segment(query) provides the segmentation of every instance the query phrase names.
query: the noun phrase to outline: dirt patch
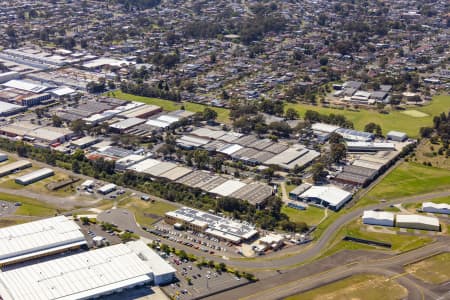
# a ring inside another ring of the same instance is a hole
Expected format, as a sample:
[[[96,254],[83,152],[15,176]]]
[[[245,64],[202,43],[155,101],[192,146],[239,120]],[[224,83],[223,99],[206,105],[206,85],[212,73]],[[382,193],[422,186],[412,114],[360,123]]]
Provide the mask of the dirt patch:
[[[419,118],[428,117],[428,114],[424,113],[420,111],[414,110],[406,110],[401,112],[402,113],[415,118]]]

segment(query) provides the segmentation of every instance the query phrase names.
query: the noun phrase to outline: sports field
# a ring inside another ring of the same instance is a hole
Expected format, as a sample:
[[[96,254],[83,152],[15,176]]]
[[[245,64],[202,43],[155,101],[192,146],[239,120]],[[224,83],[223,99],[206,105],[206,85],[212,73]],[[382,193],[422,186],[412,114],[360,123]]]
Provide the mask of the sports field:
[[[382,128],[384,134],[391,130],[403,131],[412,137],[418,137],[420,127],[431,126],[432,122],[433,116],[437,115],[444,111],[448,111],[450,108],[450,95],[440,95],[434,97],[430,104],[422,107],[408,107],[406,111],[392,111],[388,114],[382,114],[374,110],[369,110],[361,109],[358,111],[343,110],[297,103],[287,103],[284,109],[292,108],[296,109],[300,114],[302,118],[307,110],[313,110],[325,114],[329,114],[331,113],[345,115],[349,120],[353,122],[356,129],[362,130],[367,123],[372,122],[379,124]]]
[[[378,203],[382,198],[387,200],[402,197],[428,193],[450,189],[450,176],[448,170],[431,167],[416,163],[410,162],[404,162],[389,174],[376,186],[357,203],[358,207],[372,203]]]
[[[383,276],[373,275],[356,275],[345,279],[299,294],[286,298],[286,300],[346,300],[350,299],[355,300],[377,300],[381,299],[386,300],[390,300],[405,299],[408,294],[407,289],[392,280],[387,280],[387,278]]]
[[[195,112],[201,112],[208,106],[189,102],[184,102],[178,103],[173,101],[156,98],[145,97],[128,94],[121,92],[119,89],[118,91],[110,92],[106,94],[112,97],[124,100],[142,102],[148,104],[156,105],[162,107],[164,110],[169,111],[179,110],[183,105],[185,110]],[[210,107],[218,113],[217,121],[223,123],[229,123],[229,110],[224,108]]]

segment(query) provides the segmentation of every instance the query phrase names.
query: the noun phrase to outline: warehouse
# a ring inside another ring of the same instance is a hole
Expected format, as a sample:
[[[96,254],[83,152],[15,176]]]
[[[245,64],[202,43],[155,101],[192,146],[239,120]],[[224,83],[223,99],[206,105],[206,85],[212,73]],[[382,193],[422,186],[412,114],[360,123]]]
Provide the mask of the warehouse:
[[[2,177],[8,175],[17,171],[22,170],[28,168],[32,166],[31,162],[25,160],[21,160],[19,161],[13,162],[9,164],[1,166],[0,169],[0,177]]]
[[[72,141],[70,144],[75,147],[82,149],[84,149],[93,145],[101,141],[99,138],[88,136],[86,136],[79,139]]]
[[[373,140],[375,136],[371,133],[358,131],[351,129],[344,128],[340,128],[335,131],[335,132],[341,135],[345,140],[350,141],[369,142]]]
[[[209,213],[187,207],[183,207],[175,211],[167,212],[165,215],[165,222],[169,224],[181,223],[186,228],[196,231],[204,232],[221,240],[228,241],[237,244],[243,241],[250,239],[258,233],[254,226],[245,222],[238,222]]]
[[[160,163],[149,168],[143,171],[143,173],[148,174],[154,177],[158,177],[162,174],[168,172],[168,171],[173,169],[178,166],[174,163],[168,162],[160,162]]]
[[[287,149],[264,162],[265,165],[275,165],[280,167],[286,170],[290,170],[296,167],[302,167],[308,165],[321,155],[320,153],[314,150],[307,149],[302,145],[298,144]],[[264,150],[266,151],[270,151],[269,148],[273,147],[271,146]]]
[[[192,169],[186,167],[178,166],[164,173],[159,175],[159,176],[167,179],[173,181],[177,180],[182,177],[192,172]]]
[[[135,126],[145,123],[146,121],[145,119],[137,118],[133,118],[126,119],[110,125],[109,128],[110,128],[112,132],[119,133],[123,133],[124,131],[129,129]]]
[[[450,205],[445,203],[440,203],[426,202],[422,204],[422,211],[430,213],[446,214],[450,214]]]
[[[199,137],[216,140],[217,139],[219,139],[227,133],[226,131],[220,130],[212,130],[208,128],[202,128],[197,128],[190,133]]]
[[[261,206],[265,202],[267,198],[273,195],[273,188],[268,185],[256,182],[248,184],[231,194],[230,197],[232,197],[248,201],[251,204],[255,206]]]
[[[108,184],[107,184],[103,186],[98,189],[98,192],[104,195],[105,195],[115,190],[116,190],[117,186],[114,184],[110,183]]]
[[[4,153],[1,153],[0,151],[0,162],[4,162],[4,161],[8,160],[8,155]]]
[[[393,227],[394,225],[394,221],[395,217],[394,213],[389,212],[379,211],[366,210],[363,214],[362,219],[363,223],[369,225],[373,225],[386,226]]]
[[[135,154],[131,154],[120,159],[115,162],[115,167],[116,171],[123,171],[129,167],[136,164],[149,158],[149,156]]]
[[[149,158],[137,163],[132,165],[126,169],[128,170],[136,172],[141,173],[150,168],[160,163],[160,161],[158,160]]]
[[[296,187],[291,191],[289,193],[289,198],[293,200],[299,200],[299,196],[303,193],[308,189],[312,186],[311,185],[306,183],[302,183],[302,184]]]
[[[15,182],[22,185],[28,185],[54,175],[54,171],[52,169],[48,168],[43,168],[27,174],[26,174],[15,179]]]
[[[210,142],[211,141],[207,139],[194,136],[187,135],[183,135],[182,137],[177,139],[176,142],[177,146],[178,146],[184,149],[191,150],[201,147],[206,144]]]
[[[352,198],[352,194],[335,186],[331,185],[325,186],[313,186],[305,191],[299,196],[299,200],[307,201],[316,203],[325,207],[328,207],[333,210],[337,211],[347,202]]]
[[[245,186],[246,184],[240,181],[234,180],[229,180],[209,191],[210,193],[217,194],[221,196],[228,196]]]
[[[347,165],[343,167],[343,172],[338,174],[335,178],[336,181],[349,184],[356,185],[364,186],[374,179],[377,174],[377,171],[373,169],[352,165]]]
[[[406,228],[435,231],[439,231],[440,229],[439,219],[435,217],[432,217],[415,214],[398,214],[396,217],[396,227]]]
[[[75,249],[87,244],[85,238],[77,224],[64,216],[58,216],[51,218],[45,219],[8,227],[0,229],[0,266],[4,266],[58,253],[71,249]],[[0,292],[3,297],[4,295]]]
[[[0,293],[4,300],[53,299],[92,299],[122,291],[126,289],[153,283],[157,285],[167,284],[173,281],[175,270],[157,254],[141,241],[135,241],[124,244],[120,244],[80,253],[5,271],[0,273]],[[27,279],[24,285],[23,277]]]
[[[144,119],[154,115],[158,113],[162,112],[162,108],[158,106],[154,105],[143,105],[145,106],[138,107],[119,114],[117,115],[119,116],[127,118],[140,118]]]
[[[387,151],[391,151],[396,150],[395,146],[393,143],[373,142],[348,142],[346,143],[348,152],[368,152]]]
[[[319,141],[324,142],[330,137],[331,133],[335,132],[335,131],[340,128],[337,126],[324,123],[315,123],[311,125],[311,129],[312,129],[314,134],[318,139]]]
[[[395,131],[391,131],[387,133],[386,138],[389,140],[395,141],[402,142],[406,141],[408,138],[407,134],[403,132]]]
[[[23,112],[27,110],[27,108],[23,106],[22,106],[1,101],[0,102],[0,116],[9,116]]]

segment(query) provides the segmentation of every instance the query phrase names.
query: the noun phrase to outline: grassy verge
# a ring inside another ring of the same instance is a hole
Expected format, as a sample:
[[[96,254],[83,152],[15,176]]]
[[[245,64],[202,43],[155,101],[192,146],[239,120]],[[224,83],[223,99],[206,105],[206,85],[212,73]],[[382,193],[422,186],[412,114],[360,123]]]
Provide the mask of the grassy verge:
[[[381,242],[392,244],[392,251],[402,252],[409,251],[423,246],[431,242],[432,238],[428,237],[405,235],[400,235],[395,231],[390,228],[381,228],[379,233],[365,230],[368,226],[362,224],[360,219],[356,219],[337,232],[336,236],[330,246],[321,256],[322,257],[328,256],[343,250],[354,250],[387,249],[385,248],[377,247],[349,241],[342,241],[343,236],[348,236]],[[384,230],[388,230],[391,232],[381,232]]]
[[[125,208],[131,211],[135,216],[137,222],[142,226],[148,227],[159,219],[163,217],[166,212],[171,211],[177,209],[177,206],[164,202],[159,201],[151,202],[146,202],[136,198],[129,198],[119,203],[119,207]]]
[[[161,107],[167,111],[172,111],[180,109],[183,105],[185,110],[190,111],[197,112],[201,112],[208,106],[200,104],[189,102],[185,102],[179,103],[172,101],[158,98],[154,98],[138,96],[124,93],[120,91],[116,91],[109,94],[109,95],[116,98],[129,101],[133,101],[142,102],[148,104],[156,105]],[[230,123],[229,116],[229,110],[224,108],[210,107],[217,112],[218,116],[216,117],[218,122],[226,123]]]
[[[407,266],[405,268],[406,272],[410,273],[414,276],[425,282],[433,284],[440,284],[446,282],[450,280],[450,253],[446,253],[440,254],[421,261]]]
[[[284,213],[289,216],[289,219],[294,222],[304,222],[310,226],[312,225],[316,225],[321,221],[325,214],[324,213],[324,209],[318,208],[313,206],[309,206],[306,210],[300,210],[293,208],[285,206],[283,206],[281,212]],[[333,214],[329,210],[328,215]]]
[[[356,129],[362,130],[369,121],[379,124],[382,128],[384,134],[391,130],[396,130],[405,132],[412,137],[418,137],[420,127],[428,126],[432,125],[433,116],[441,113],[450,107],[450,95],[438,95],[440,96],[435,96],[430,104],[422,107],[411,107],[411,110],[415,110],[427,114],[427,116],[418,118],[401,112],[402,111],[392,111],[388,114],[382,114],[374,110],[368,110],[362,109],[359,111],[355,111],[336,109],[297,103],[287,103],[284,109],[293,108],[299,112],[302,117],[307,110],[313,110],[325,114],[329,114],[331,113],[344,115],[346,118],[354,123]]]
[[[33,199],[16,195],[7,194],[3,193],[0,193],[0,199],[6,201],[14,203],[16,202],[20,202],[23,204],[18,207],[15,213],[16,215],[33,216],[43,217],[48,216],[53,216],[58,211],[53,207],[51,206]]]
[[[371,275],[367,275],[356,275],[309,291],[286,298],[288,300],[298,300],[327,299],[340,300],[355,299],[376,300],[380,299],[389,300],[405,299],[408,293],[407,289],[400,285],[394,281],[390,280],[383,276]]]
[[[360,207],[379,202],[379,200],[384,199],[388,200],[390,199],[434,192],[441,190],[450,189],[450,178],[448,170],[425,166],[420,164],[409,162],[404,162],[385,177],[381,182],[362,198],[358,202],[354,207]]]

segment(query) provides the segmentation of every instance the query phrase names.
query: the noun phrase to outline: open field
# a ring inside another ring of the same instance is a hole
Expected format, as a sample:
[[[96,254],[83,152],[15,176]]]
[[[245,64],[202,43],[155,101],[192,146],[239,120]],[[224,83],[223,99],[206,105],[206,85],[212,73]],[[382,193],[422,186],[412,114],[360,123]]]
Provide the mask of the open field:
[[[157,98],[153,98],[133,95],[124,93],[118,90],[114,92],[110,92],[110,96],[120,99],[124,100],[142,102],[147,104],[151,104],[161,106],[164,110],[168,111],[172,111],[180,109],[183,105],[185,110],[190,111],[197,112],[201,112],[208,106],[194,103],[190,102],[186,102],[178,103],[173,101]],[[229,110],[225,108],[209,107],[216,111],[218,115],[217,120],[219,122],[225,123],[229,123]]]
[[[427,193],[450,189],[450,178],[448,170],[425,166],[420,164],[409,162],[404,162],[389,174],[376,186],[357,202],[356,207],[364,206],[373,203],[377,203],[382,199],[390,200],[390,199]]]
[[[435,284],[440,284],[446,282],[450,280],[450,253],[446,253],[440,254],[426,259],[416,263],[409,265],[405,267],[405,271],[425,282]]]
[[[410,159],[413,161],[419,163],[424,163],[422,162],[431,163],[435,167],[445,169],[450,171],[450,159],[446,158],[445,151],[443,155],[439,155],[438,152],[442,145],[443,144],[434,144],[436,145],[431,144],[429,140],[427,140],[419,144],[416,150],[415,155]]]
[[[360,249],[376,249],[389,250],[384,248],[366,245],[365,244],[347,241],[342,241],[343,236],[348,236],[392,244],[391,250],[398,252],[403,252],[412,250],[423,246],[433,241],[431,237],[427,237],[397,234],[397,231],[390,228],[382,228],[379,233],[366,230],[369,226],[362,224],[361,219],[358,219],[353,221],[338,231],[333,243],[330,246],[321,256],[322,257],[329,256],[330,255],[346,249],[353,250]],[[385,232],[381,232],[384,230],[389,230]]]
[[[392,280],[386,280],[387,278],[383,276],[373,275],[356,275],[312,290],[286,298],[286,300],[349,300],[347,299],[357,300],[361,299],[368,300],[378,300],[380,299],[389,300],[406,299],[408,292],[404,287]]]
[[[119,203],[118,207],[125,208],[131,211],[135,216],[137,222],[142,226],[148,227],[159,219],[163,217],[166,212],[171,211],[177,209],[177,207],[168,203],[159,201],[151,202],[146,202],[141,200],[137,198],[128,198]]]
[[[284,213],[289,216],[290,221],[297,222],[304,222],[310,226],[315,225],[316,225],[321,221],[325,214],[325,210],[323,209],[312,206],[310,206],[305,210],[300,210],[293,208],[285,206],[283,206],[281,212]],[[332,212],[328,211],[328,215],[332,215]]]
[[[415,212],[417,208],[418,209],[420,209],[422,207],[422,203],[411,203],[407,204],[403,204],[402,206],[412,212]],[[446,197],[436,198],[430,201],[430,202],[439,203],[445,203],[450,204],[450,196]],[[436,215],[438,215],[437,213]]]
[[[437,115],[446,110],[450,107],[450,95],[440,95],[433,97],[431,104],[421,107],[409,107],[406,114],[401,111],[392,111],[388,114],[382,114],[374,110],[368,110],[360,109],[360,111],[353,111],[329,108],[297,103],[286,103],[285,108],[295,108],[300,114],[302,118],[307,110],[313,110],[325,114],[329,114],[331,113],[344,115],[349,120],[353,122],[356,129],[362,130],[367,123],[372,122],[379,124],[382,128],[384,134],[391,130],[396,130],[404,132],[413,137],[418,137],[420,127],[431,126],[432,122],[433,116]],[[418,113],[426,114],[427,116],[417,117]],[[411,111],[416,111],[416,113],[412,112],[414,116],[411,115]]]
[[[30,220],[16,218],[8,217],[3,217],[1,218],[0,219],[0,228],[5,227],[16,225],[27,222]]]
[[[44,217],[45,216],[53,216],[58,211],[54,207],[30,198],[15,195],[0,193],[0,199],[6,201],[14,203],[16,202],[20,202],[23,204],[15,211],[15,215],[34,216]]]

